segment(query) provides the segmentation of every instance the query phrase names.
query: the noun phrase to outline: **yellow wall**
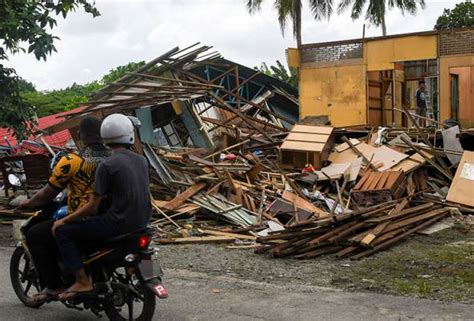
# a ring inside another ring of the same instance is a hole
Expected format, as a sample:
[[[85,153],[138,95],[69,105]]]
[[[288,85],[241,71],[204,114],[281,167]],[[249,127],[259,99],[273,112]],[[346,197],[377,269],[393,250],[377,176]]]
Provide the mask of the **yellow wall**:
[[[365,65],[343,65],[337,66],[316,68],[303,66],[300,70],[300,119],[310,116],[328,115],[333,126],[346,126],[367,124],[366,77],[366,70]]]
[[[287,56],[288,64],[289,67],[297,68],[300,67],[300,51],[296,48],[289,48],[287,52]]]
[[[390,70],[395,68],[393,62],[429,59],[433,59],[437,57],[437,35],[430,35],[428,36],[414,36],[395,38],[380,40],[369,41],[364,44],[364,59],[367,65],[367,71]]]
[[[440,82],[440,100],[439,98],[440,106],[440,117],[441,121],[448,119],[452,117],[451,112],[451,93],[450,72],[450,68],[459,67],[470,66],[474,66],[474,55],[466,55],[464,56],[458,56],[442,57],[439,59],[440,77],[439,84]],[[474,126],[474,119],[460,119],[464,126]],[[471,96],[473,90],[471,87]]]

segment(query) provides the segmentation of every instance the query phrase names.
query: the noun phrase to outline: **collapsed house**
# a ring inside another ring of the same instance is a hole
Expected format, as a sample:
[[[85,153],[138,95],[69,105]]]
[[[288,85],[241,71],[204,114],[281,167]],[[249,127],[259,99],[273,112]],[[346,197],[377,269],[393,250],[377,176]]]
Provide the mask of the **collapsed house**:
[[[142,142],[155,146],[181,147],[190,146],[211,149],[215,147],[215,136],[229,135],[245,138],[255,134],[255,138],[262,137],[265,143],[274,141],[273,135],[285,130],[298,121],[297,90],[285,83],[249,68],[224,59],[217,52],[209,52],[210,47],[192,46],[182,50],[175,48],[114,83],[98,91],[84,109],[65,122],[46,129],[49,133],[68,128],[77,138],[77,126],[84,114],[93,114],[102,117],[115,112],[124,112],[135,116],[141,121],[140,136]]]

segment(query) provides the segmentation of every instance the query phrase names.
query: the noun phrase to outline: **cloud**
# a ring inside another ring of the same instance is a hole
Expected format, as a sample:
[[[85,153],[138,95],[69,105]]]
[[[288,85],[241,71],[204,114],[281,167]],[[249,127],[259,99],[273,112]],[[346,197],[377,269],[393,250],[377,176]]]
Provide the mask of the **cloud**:
[[[58,52],[49,57],[47,62],[38,62],[33,56],[21,54],[11,57],[8,64],[16,69],[19,75],[35,83],[38,89],[47,90],[62,88],[70,85],[75,82],[81,84],[97,79],[114,67],[133,61],[150,60],[176,46],[184,47],[197,42],[212,46],[226,58],[251,67],[257,66],[264,61],[271,64],[278,60],[285,62],[285,48],[296,46],[289,28],[282,35],[271,0],[267,0],[262,7],[262,11],[250,16],[246,9],[244,0],[168,0],[142,1],[103,0],[96,3],[102,15],[94,19],[90,15],[80,11],[73,13],[64,20],[58,16],[58,27],[53,31],[62,39],[56,43]],[[329,20],[314,21],[309,10],[305,8],[303,18],[303,41],[307,43],[357,38],[361,37],[364,20],[352,21],[348,13],[339,16],[335,15]],[[390,11],[386,18],[389,34],[421,31],[432,29],[436,19],[445,7],[453,7],[456,1],[428,1],[426,10],[419,12],[417,16],[403,15],[397,10]],[[381,30],[372,26],[366,26],[366,36],[381,36]]]

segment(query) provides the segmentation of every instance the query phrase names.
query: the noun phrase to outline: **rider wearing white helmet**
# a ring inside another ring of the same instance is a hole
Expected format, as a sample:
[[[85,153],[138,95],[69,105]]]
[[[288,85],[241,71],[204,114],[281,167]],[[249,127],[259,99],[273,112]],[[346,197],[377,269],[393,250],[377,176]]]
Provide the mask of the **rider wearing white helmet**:
[[[83,242],[99,242],[117,235],[129,233],[146,227],[151,215],[151,207],[149,186],[148,163],[144,157],[129,150],[135,141],[135,130],[132,122],[127,116],[120,114],[111,114],[104,119],[101,126],[101,136],[104,143],[112,149],[113,154],[98,166],[96,173],[94,187],[94,193],[90,201],[82,208],[55,223],[53,230],[56,236],[57,243],[66,268],[76,276],[76,283],[58,297],[63,300],[67,300],[81,293],[92,291],[93,287],[84,270],[78,245]],[[109,199],[110,207],[105,213],[97,213],[100,201],[105,198]],[[78,220],[85,217],[89,218],[86,220]]]

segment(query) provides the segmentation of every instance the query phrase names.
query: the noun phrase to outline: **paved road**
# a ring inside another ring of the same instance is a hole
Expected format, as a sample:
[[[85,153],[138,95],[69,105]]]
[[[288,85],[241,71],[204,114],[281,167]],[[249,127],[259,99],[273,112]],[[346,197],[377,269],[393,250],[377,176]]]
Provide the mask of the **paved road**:
[[[211,277],[204,274],[176,270],[167,272],[166,284],[170,294],[169,299],[158,302],[155,320],[164,321],[218,320],[223,321],[234,321],[289,320],[293,321],[306,320],[367,320],[474,320],[474,308],[468,305],[458,304],[448,304],[425,300],[373,294],[347,293],[331,289],[285,285],[272,285],[247,281],[226,277]],[[42,321],[46,320],[77,321],[90,321],[98,319],[90,313],[70,310],[57,303],[53,303],[36,310],[23,307],[15,297],[11,289],[8,274],[8,264],[12,248],[0,247],[0,321]]]

